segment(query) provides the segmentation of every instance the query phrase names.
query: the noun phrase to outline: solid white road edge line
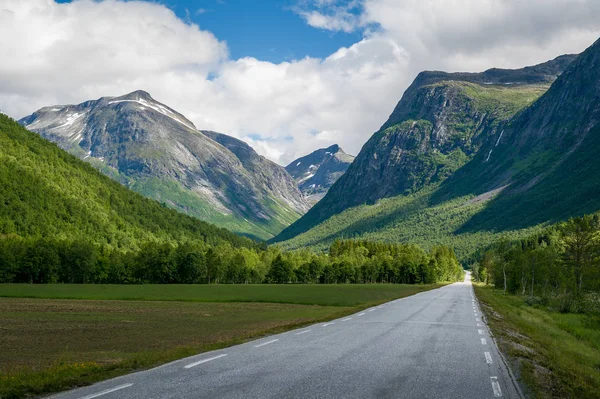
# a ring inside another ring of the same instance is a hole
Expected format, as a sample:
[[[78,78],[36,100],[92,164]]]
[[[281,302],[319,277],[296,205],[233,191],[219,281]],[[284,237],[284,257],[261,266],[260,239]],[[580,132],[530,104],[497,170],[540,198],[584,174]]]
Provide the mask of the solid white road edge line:
[[[91,394],[81,398],[79,399],[90,399],[98,397],[104,395],[123,389],[130,387],[134,384],[130,383],[127,383],[129,384],[125,384],[109,389],[105,390],[95,394]]]
[[[310,330],[306,330],[299,332],[298,332],[294,335],[301,335],[309,332],[312,330],[308,329]]]
[[[499,382],[498,383],[497,377],[489,377],[491,378],[491,382],[494,394],[494,397],[502,397],[502,394]]]
[[[279,341],[279,339],[276,339],[269,341],[253,346],[256,348],[258,348],[275,342]]]
[[[213,357],[201,360],[184,366],[185,369],[188,369],[207,362],[221,358],[227,356],[227,354],[222,354]]]
[[[485,358],[486,358],[486,362],[487,364],[491,364],[493,363],[492,358],[490,352],[484,352]]]

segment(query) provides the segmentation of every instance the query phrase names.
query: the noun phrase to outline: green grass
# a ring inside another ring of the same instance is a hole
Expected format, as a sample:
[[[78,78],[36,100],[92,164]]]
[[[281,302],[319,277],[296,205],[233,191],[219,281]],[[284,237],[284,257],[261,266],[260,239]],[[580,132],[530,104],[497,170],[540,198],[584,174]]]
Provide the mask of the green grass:
[[[417,293],[440,285],[422,285],[376,284],[354,285],[347,284],[333,285],[320,284],[308,285],[272,285],[268,284],[228,285],[148,285],[54,284],[37,285],[21,284],[0,284],[0,297],[106,300],[171,301],[204,302],[261,302],[332,306],[365,306]]]
[[[526,305],[523,298],[504,294],[499,290],[494,290],[490,287],[478,285],[475,289],[476,295],[482,303],[483,310],[488,318],[489,324],[502,350],[517,367],[521,380],[525,383],[531,397],[538,398],[575,398],[580,399],[600,397],[600,324],[590,322],[587,316],[578,314],[563,314],[536,307]]]
[[[175,286],[169,285],[125,286],[79,285],[0,285],[0,294],[20,297],[0,298],[0,399],[16,398],[62,391],[211,350],[222,348],[267,335],[346,315],[372,305],[437,287],[439,285],[285,285]],[[85,298],[103,298],[112,300],[21,298],[30,295],[58,298],[67,296]],[[257,303],[257,301],[290,302],[296,303]],[[115,300],[122,297],[135,298],[140,300]],[[227,302],[232,300],[253,301],[249,302]],[[204,302],[208,300],[223,302]]]

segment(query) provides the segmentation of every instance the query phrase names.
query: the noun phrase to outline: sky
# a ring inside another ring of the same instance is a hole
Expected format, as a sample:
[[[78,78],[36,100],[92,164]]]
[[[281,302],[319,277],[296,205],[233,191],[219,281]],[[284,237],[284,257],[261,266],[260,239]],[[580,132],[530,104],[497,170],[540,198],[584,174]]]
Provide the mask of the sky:
[[[0,111],[18,119],[48,105],[77,103],[105,96],[116,96],[140,89],[187,116],[200,129],[219,131],[245,140],[261,154],[283,165],[316,149],[339,143],[345,151],[356,155],[364,143],[383,124],[412,80],[421,70],[480,71],[493,67],[518,68],[546,61],[564,53],[580,53],[600,37],[600,0],[587,0],[181,0],[141,1],[103,0],[0,0]]]

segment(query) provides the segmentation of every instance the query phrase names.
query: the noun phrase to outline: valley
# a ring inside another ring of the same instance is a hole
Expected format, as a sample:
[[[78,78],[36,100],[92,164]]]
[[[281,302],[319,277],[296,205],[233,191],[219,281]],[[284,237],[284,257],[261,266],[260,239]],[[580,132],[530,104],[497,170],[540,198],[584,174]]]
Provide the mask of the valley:
[[[227,47],[240,36],[258,42],[243,24],[227,20],[229,30],[244,29],[226,40],[200,28],[231,4],[219,1],[217,10],[142,1],[37,1],[29,19],[55,18],[60,29],[35,40],[53,50],[50,58],[35,58],[36,45],[6,44],[4,26],[30,20],[11,10],[20,2],[0,4],[0,51],[8,63],[25,48],[20,67],[0,67],[0,103],[13,117],[0,112],[0,399],[20,399],[50,396],[57,399],[128,398],[415,398],[596,398],[600,392],[600,178],[600,40],[596,31],[584,26],[577,36],[578,47],[561,40],[545,41],[531,33],[532,26],[552,13],[552,6],[510,30],[513,36],[532,35],[517,46],[495,31],[508,29],[479,16],[433,40],[408,22],[419,15],[403,12],[391,28],[374,17],[389,10],[367,1],[341,5],[331,1],[304,2],[285,10],[325,34],[338,50],[299,56],[289,49],[279,65]],[[117,45],[99,40],[113,33],[113,25],[94,26],[94,21],[121,15],[128,28],[118,46],[134,45],[123,58]],[[488,44],[465,39],[481,23],[502,42],[502,53],[488,53]],[[80,31],[79,61],[62,65],[70,31]],[[422,24],[432,32],[469,13],[466,7]],[[98,75],[85,60],[98,53],[106,64],[118,62]],[[75,24],[58,22],[85,10],[92,20]],[[283,37],[261,50],[273,55],[288,47]],[[573,4],[567,19],[581,18],[583,1]],[[129,33],[138,30],[156,33],[137,42]],[[26,85],[12,92],[20,76],[28,76]],[[186,37],[187,45],[169,47],[179,37]],[[398,29],[403,43],[385,35]],[[48,77],[42,71],[50,65],[60,65]],[[361,30],[362,41],[344,43]],[[503,16],[510,1],[493,10]],[[452,41],[461,42],[457,49],[444,49]],[[154,41],[162,43],[157,54],[151,52]],[[128,6],[143,18],[127,16]],[[590,34],[596,41],[581,47]],[[494,61],[513,69],[491,67]],[[305,35],[294,31],[295,42]]]

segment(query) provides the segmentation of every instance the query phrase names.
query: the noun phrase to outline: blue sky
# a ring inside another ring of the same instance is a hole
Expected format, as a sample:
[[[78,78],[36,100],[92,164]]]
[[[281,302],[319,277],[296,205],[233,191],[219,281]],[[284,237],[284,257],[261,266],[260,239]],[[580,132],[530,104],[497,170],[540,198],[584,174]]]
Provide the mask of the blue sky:
[[[297,0],[162,0],[154,2],[164,5],[171,9],[183,20],[197,24],[201,29],[210,31],[219,39],[227,42],[231,59],[237,59],[249,56],[265,61],[277,63],[307,57],[325,58],[342,47],[348,47],[362,38],[360,32],[353,33],[333,32],[311,27],[293,9],[299,4]],[[68,3],[72,0],[56,0],[60,3]]]

